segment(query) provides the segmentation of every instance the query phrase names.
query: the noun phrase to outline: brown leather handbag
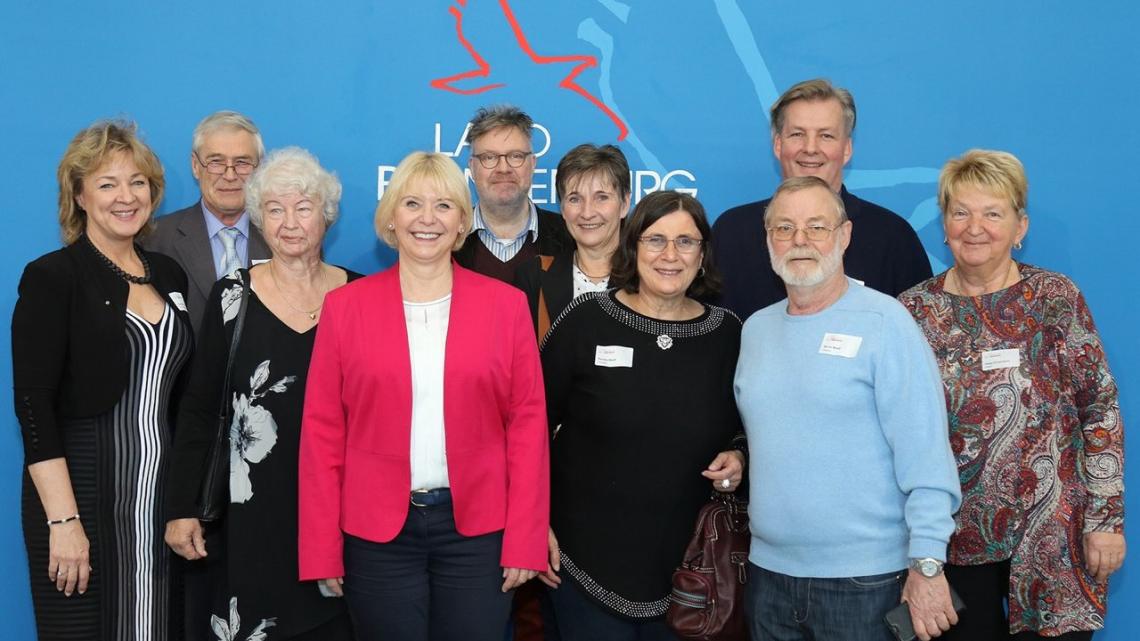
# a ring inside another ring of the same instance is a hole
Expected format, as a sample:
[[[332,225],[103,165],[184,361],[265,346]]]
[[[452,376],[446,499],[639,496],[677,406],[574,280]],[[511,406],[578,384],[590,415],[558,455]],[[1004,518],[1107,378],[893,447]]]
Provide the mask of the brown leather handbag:
[[[699,511],[694,535],[686,550],[682,563],[673,574],[670,602],[665,619],[675,633],[682,638],[706,641],[748,641],[744,612],[744,593],[747,580],[747,565],[750,537],[746,504],[733,495],[714,492],[711,500]]]

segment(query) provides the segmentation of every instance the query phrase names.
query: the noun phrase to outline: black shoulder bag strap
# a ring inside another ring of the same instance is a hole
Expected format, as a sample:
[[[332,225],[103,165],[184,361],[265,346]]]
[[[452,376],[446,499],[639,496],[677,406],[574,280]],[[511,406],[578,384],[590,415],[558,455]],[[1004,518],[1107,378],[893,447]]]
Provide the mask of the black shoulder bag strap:
[[[219,520],[224,514],[229,494],[228,482],[229,474],[230,445],[229,441],[231,400],[228,393],[234,360],[240,340],[247,308],[250,287],[248,270],[242,269],[238,271],[239,281],[242,287],[237,315],[235,319],[222,386],[222,396],[218,412],[216,433],[207,458],[198,499],[198,519],[209,522]]]

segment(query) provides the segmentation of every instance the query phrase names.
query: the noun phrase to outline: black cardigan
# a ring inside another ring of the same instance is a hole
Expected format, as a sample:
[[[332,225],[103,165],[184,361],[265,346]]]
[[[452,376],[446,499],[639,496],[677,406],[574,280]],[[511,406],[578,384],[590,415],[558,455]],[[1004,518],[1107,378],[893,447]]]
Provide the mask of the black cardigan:
[[[58,424],[65,419],[96,416],[112,409],[122,396],[128,380],[129,356],[125,325],[129,285],[111,271],[83,237],[68,246],[45,255],[28,264],[21,278],[12,320],[13,381],[16,412],[23,434],[26,465],[64,456]],[[179,319],[191,328],[184,302],[188,282],[185,273],[167,256],[135,248],[150,262],[153,286],[171,305]]]
[[[534,325],[537,333],[538,329],[538,309],[540,292],[544,296],[548,317],[552,323],[573,299],[573,251],[554,256],[548,270],[542,270],[540,255],[520,266],[516,271],[513,284],[526,294]],[[540,343],[544,336],[537,336]]]

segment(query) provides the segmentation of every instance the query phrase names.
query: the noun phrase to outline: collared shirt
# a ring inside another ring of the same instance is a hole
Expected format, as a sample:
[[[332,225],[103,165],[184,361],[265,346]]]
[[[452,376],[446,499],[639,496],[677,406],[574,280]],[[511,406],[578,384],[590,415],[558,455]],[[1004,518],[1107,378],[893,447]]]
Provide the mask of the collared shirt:
[[[502,262],[506,262],[512,259],[526,243],[528,239],[536,241],[538,232],[538,222],[537,209],[533,202],[528,201],[529,212],[528,224],[516,237],[503,239],[496,237],[487,225],[481,214],[478,204],[474,209],[473,222],[473,230],[486,248]]]
[[[216,277],[220,278],[226,274],[221,273],[224,252],[224,248],[218,232],[229,226],[222,223],[219,218],[212,213],[203,201],[201,205],[206,225],[207,233],[210,243]],[[235,245],[240,263],[244,266],[249,266],[248,251],[250,224],[248,212],[243,212],[239,218],[232,226],[239,231]]]

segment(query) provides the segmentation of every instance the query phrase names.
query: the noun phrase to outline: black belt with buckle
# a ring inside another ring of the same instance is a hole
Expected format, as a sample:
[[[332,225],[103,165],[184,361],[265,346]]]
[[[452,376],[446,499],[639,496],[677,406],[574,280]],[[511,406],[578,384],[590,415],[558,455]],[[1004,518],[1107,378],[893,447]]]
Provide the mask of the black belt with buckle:
[[[444,487],[442,488],[412,490],[410,494],[410,504],[416,507],[427,507],[447,504],[451,504],[451,494],[449,488]]]

